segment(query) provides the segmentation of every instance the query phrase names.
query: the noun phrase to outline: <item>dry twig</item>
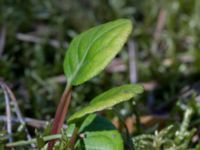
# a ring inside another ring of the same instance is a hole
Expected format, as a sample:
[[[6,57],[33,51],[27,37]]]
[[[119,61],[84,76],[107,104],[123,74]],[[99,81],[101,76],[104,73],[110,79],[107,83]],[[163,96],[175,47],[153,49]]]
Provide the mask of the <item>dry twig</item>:
[[[32,127],[37,128],[45,128],[47,123],[47,121],[39,120],[31,118],[25,117],[24,120],[26,124]],[[21,123],[19,119],[15,117],[11,117],[12,124],[13,123]],[[4,115],[0,116],[0,121],[6,122],[6,116],[2,116]]]

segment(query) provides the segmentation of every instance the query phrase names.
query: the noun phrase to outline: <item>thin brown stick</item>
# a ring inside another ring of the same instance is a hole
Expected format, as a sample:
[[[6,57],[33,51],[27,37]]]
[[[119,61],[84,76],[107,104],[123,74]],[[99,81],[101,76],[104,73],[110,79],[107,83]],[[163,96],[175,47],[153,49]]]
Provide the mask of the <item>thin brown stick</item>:
[[[71,87],[67,88],[64,92],[62,96],[59,104],[57,108],[55,118],[53,122],[53,125],[51,133],[54,134],[58,134],[60,132],[61,128],[63,125],[66,114],[67,114],[69,105],[71,101]],[[50,142],[49,141],[48,150],[52,150],[54,145],[56,141],[54,140]]]

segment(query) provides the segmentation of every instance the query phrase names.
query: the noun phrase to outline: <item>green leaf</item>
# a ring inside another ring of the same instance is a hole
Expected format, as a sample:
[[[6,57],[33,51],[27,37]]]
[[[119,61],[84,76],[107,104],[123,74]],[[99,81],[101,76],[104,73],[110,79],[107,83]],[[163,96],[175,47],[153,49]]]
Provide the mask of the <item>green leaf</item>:
[[[123,150],[123,141],[121,137],[121,136],[117,130],[112,130],[114,131],[108,131],[92,132],[86,132],[85,137],[87,137],[83,139],[85,148],[85,150]]]
[[[82,135],[85,135],[86,132],[90,132],[91,134],[91,132],[102,131],[110,131],[117,130],[115,126],[107,119],[106,118],[96,114],[92,114],[88,115],[81,125],[79,129],[78,133]],[[84,146],[83,141],[80,139],[78,139],[75,145],[75,149],[85,149],[83,148]]]
[[[111,130],[116,130],[115,126],[107,119],[101,116],[95,114],[91,114],[88,116],[87,117],[82,124],[79,130],[79,133],[82,133],[88,131],[96,131]]]
[[[76,125],[75,124],[71,124],[67,127],[66,131],[67,137],[71,138],[73,135],[76,128]]]
[[[138,94],[142,93],[143,91],[143,87],[140,85],[136,85],[128,84],[130,85],[125,85],[118,87],[112,89],[107,91],[93,99],[88,106],[77,112],[70,117],[68,121],[71,122],[84,116],[87,114],[89,114],[97,111],[101,111],[101,110],[109,108],[121,102],[126,101],[130,99]]]
[[[105,68],[110,61],[114,58],[123,46],[132,30],[132,25],[130,20],[124,19],[118,19],[120,20],[113,21],[93,28],[81,34],[74,38],[69,47],[66,54],[64,62],[64,72],[68,79],[68,85],[78,85],[90,79],[96,75]]]

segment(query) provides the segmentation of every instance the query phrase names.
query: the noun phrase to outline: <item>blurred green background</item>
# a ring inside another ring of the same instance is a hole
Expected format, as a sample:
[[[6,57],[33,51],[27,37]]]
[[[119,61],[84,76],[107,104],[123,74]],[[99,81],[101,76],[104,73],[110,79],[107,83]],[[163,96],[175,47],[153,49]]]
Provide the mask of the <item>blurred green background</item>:
[[[87,104],[91,98],[110,88],[120,85],[132,82],[143,83],[146,90],[142,97],[138,98],[137,109],[140,114],[168,114],[178,98],[182,97],[181,91],[187,87],[191,88],[196,87],[196,94],[200,93],[199,87],[200,73],[200,45],[199,41],[200,33],[200,0],[106,0],[14,0],[0,0],[0,80],[8,84],[16,95],[19,106],[24,116],[45,120],[53,119],[56,108],[65,86],[66,82],[63,70],[63,59],[68,45],[74,36],[94,26],[120,18],[131,18],[134,28],[128,43],[117,57],[106,70],[96,77],[83,85],[74,88],[73,99],[70,109],[70,114],[81,108]],[[120,113],[125,116],[131,115],[135,111],[133,102],[128,102],[119,106]],[[1,92],[0,101],[0,112],[3,116],[5,112],[5,107],[3,94]],[[134,70],[134,63],[136,63],[136,73]]]

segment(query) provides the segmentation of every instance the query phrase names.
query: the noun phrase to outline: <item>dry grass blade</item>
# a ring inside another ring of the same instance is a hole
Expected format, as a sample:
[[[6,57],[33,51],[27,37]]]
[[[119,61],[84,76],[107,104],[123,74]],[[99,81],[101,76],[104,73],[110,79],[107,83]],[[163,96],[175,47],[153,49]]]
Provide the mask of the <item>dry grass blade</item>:
[[[131,83],[136,83],[137,81],[137,75],[136,60],[136,52],[135,45],[134,41],[129,41],[128,44],[129,60],[129,67],[130,79]]]
[[[42,43],[47,40],[36,36],[30,35],[28,34],[18,33],[16,36],[18,40],[26,42],[35,43]],[[50,39],[49,41],[48,39],[48,44],[52,46],[52,47],[59,48],[62,46],[65,48],[69,47],[68,46],[68,44],[69,43],[65,42],[63,44],[57,40]]]
[[[161,9],[159,13],[159,16],[158,17],[156,29],[154,34],[154,38],[155,40],[159,40],[161,35],[161,33],[165,25],[167,12],[165,11],[167,10]]]
[[[13,93],[10,89],[5,83],[2,82],[0,83],[2,87],[3,84],[4,89],[8,95],[8,96],[14,105],[15,112],[19,120],[22,125],[25,125],[26,123],[23,118],[20,110],[18,106],[17,100],[16,99]],[[32,139],[30,134],[29,133],[28,129],[27,128],[23,129],[25,130],[27,137],[28,140],[31,140]],[[30,145],[33,147],[35,147],[35,145],[33,144]],[[11,114],[10,116],[10,124],[11,122]]]
[[[159,47],[158,46],[159,43],[161,38],[161,34],[165,26],[165,25],[167,14],[166,10],[162,9],[161,9],[158,16],[156,28],[153,36],[153,40],[151,48],[152,53],[156,55]]]
[[[6,28],[4,25],[1,29],[0,34],[0,57],[1,57],[4,50],[5,43],[6,35]]]
[[[6,109],[6,116],[7,130],[8,134],[11,135],[12,135],[12,128],[11,119],[11,115],[10,100],[6,89],[5,84],[4,85],[1,81],[0,84],[0,85],[3,91],[5,99]],[[11,136],[9,138],[9,142],[12,142],[13,141]]]

